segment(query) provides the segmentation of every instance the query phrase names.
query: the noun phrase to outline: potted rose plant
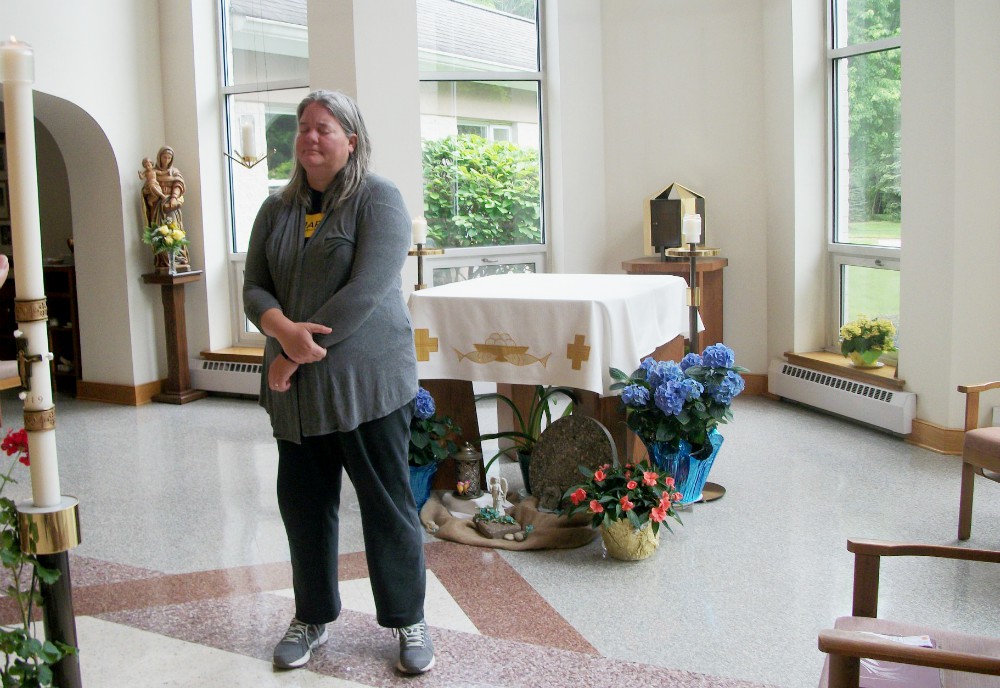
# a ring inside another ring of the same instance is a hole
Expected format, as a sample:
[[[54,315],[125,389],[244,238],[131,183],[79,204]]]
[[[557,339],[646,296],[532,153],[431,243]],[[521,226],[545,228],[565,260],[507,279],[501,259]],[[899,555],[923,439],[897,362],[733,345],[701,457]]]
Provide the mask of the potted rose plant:
[[[419,510],[429,498],[431,483],[441,461],[457,451],[458,447],[456,441],[461,431],[451,418],[437,416],[433,396],[421,386],[415,399],[415,409],[410,425],[410,437],[408,454],[411,488]]]
[[[563,497],[561,512],[567,516],[584,510],[591,515],[593,527],[599,528],[608,554],[618,559],[633,560],[649,557],[658,545],[660,524],[671,530],[667,518],[683,524],[675,508],[682,496],[676,487],[674,478],[652,467],[648,461],[644,460],[636,464],[614,465],[606,464],[593,471],[581,464],[580,471],[588,480],[567,490]]]
[[[701,355],[689,353],[679,363],[646,358],[631,376],[613,367],[609,372],[615,381],[610,389],[621,389],[621,400],[625,408],[627,426],[644,442],[653,464],[674,477],[683,496],[682,505],[699,501],[705,481],[723,439],[715,428],[732,419],[731,406],[733,398],[743,391],[745,384],[741,375],[746,369],[736,365],[733,351],[721,343],[707,347]]]
[[[840,330],[841,346],[841,353],[850,359],[853,365],[860,368],[874,368],[882,365],[878,360],[883,354],[896,350],[894,345],[896,332],[896,328],[890,320],[882,318],[870,318],[861,314],[857,319],[849,322],[842,326]]]

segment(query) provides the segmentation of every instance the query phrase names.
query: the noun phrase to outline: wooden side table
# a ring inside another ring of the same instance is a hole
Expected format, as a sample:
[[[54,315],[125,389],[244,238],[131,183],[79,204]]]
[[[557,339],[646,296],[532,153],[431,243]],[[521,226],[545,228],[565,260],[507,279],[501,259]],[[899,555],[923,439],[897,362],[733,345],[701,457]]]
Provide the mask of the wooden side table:
[[[696,273],[697,285],[701,290],[701,306],[699,310],[705,329],[699,336],[699,348],[703,349],[708,345],[724,342],[723,321],[723,270],[728,264],[728,259],[720,257],[701,257],[696,259]],[[690,272],[690,263],[688,259],[666,260],[653,256],[627,260],[622,262],[622,268],[627,274],[644,275],[655,274],[680,276],[689,282]]]
[[[184,284],[202,279],[203,270],[176,273],[172,275],[164,273],[150,273],[142,275],[143,281],[148,284],[161,284],[168,363],[168,378],[162,392],[153,396],[153,400],[161,403],[183,404],[203,398],[208,394],[204,391],[191,388],[186,332]]]

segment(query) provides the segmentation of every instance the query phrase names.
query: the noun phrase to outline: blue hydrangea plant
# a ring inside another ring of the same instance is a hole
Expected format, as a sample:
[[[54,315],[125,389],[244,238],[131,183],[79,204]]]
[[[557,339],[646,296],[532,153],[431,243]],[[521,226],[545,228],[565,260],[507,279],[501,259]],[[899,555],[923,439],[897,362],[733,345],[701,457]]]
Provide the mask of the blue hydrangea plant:
[[[679,362],[644,359],[639,368],[629,375],[615,368],[609,370],[615,382],[610,389],[620,390],[628,427],[644,441],[666,442],[676,450],[682,440],[688,441],[694,452],[708,445],[708,435],[713,428],[732,419],[730,407],[733,399],[743,391],[745,384],[741,374],[748,370],[736,365],[734,351],[722,344],[715,344],[706,348],[701,355],[689,353]]]

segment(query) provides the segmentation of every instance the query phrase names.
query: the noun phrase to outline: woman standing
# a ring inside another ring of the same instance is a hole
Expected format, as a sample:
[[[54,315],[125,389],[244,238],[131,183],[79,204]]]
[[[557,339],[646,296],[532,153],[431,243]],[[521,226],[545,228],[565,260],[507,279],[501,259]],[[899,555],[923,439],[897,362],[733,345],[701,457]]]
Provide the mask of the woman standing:
[[[409,485],[407,459],[410,421],[418,386],[411,325],[401,291],[401,272],[410,243],[410,219],[398,190],[390,181],[369,172],[370,142],[358,106],[343,93],[319,90],[308,95],[298,106],[294,172],[284,191],[265,200],[254,223],[246,261],[244,296],[246,315],[266,336],[260,403],[268,411],[279,452],[277,487],[279,508],[289,541],[296,612],[287,632],[274,650],[274,665],[283,668],[301,667],[310,659],[311,650],[327,640],[326,625],[341,613],[337,576],[339,506],[343,470],[350,477],[359,498],[366,555],[379,623],[400,635],[399,670],[420,674],[434,665],[433,645],[424,620],[425,569],[422,532]]]

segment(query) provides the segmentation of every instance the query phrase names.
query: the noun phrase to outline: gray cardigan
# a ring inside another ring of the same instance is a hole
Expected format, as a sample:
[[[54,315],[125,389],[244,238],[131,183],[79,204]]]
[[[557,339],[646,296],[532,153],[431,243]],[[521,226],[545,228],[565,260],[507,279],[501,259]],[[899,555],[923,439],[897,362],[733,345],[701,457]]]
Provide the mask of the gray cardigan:
[[[279,308],[294,322],[316,322],[333,328],[329,335],[315,335],[318,344],[328,349],[327,356],[319,362],[301,365],[291,379],[291,389],[286,392],[272,392],[267,385],[268,364],[281,353],[277,339],[267,337],[259,402],[270,414],[274,437],[300,443],[302,437],[354,430],[359,424],[385,416],[414,399],[418,386],[412,328],[401,290],[401,271],[411,242],[410,219],[398,189],[389,180],[370,173],[361,188],[338,208],[327,215],[307,242],[303,234],[306,208],[287,204],[276,194],[265,200],[254,222],[246,260],[243,295],[246,315],[259,329],[262,314],[270,308]]]

